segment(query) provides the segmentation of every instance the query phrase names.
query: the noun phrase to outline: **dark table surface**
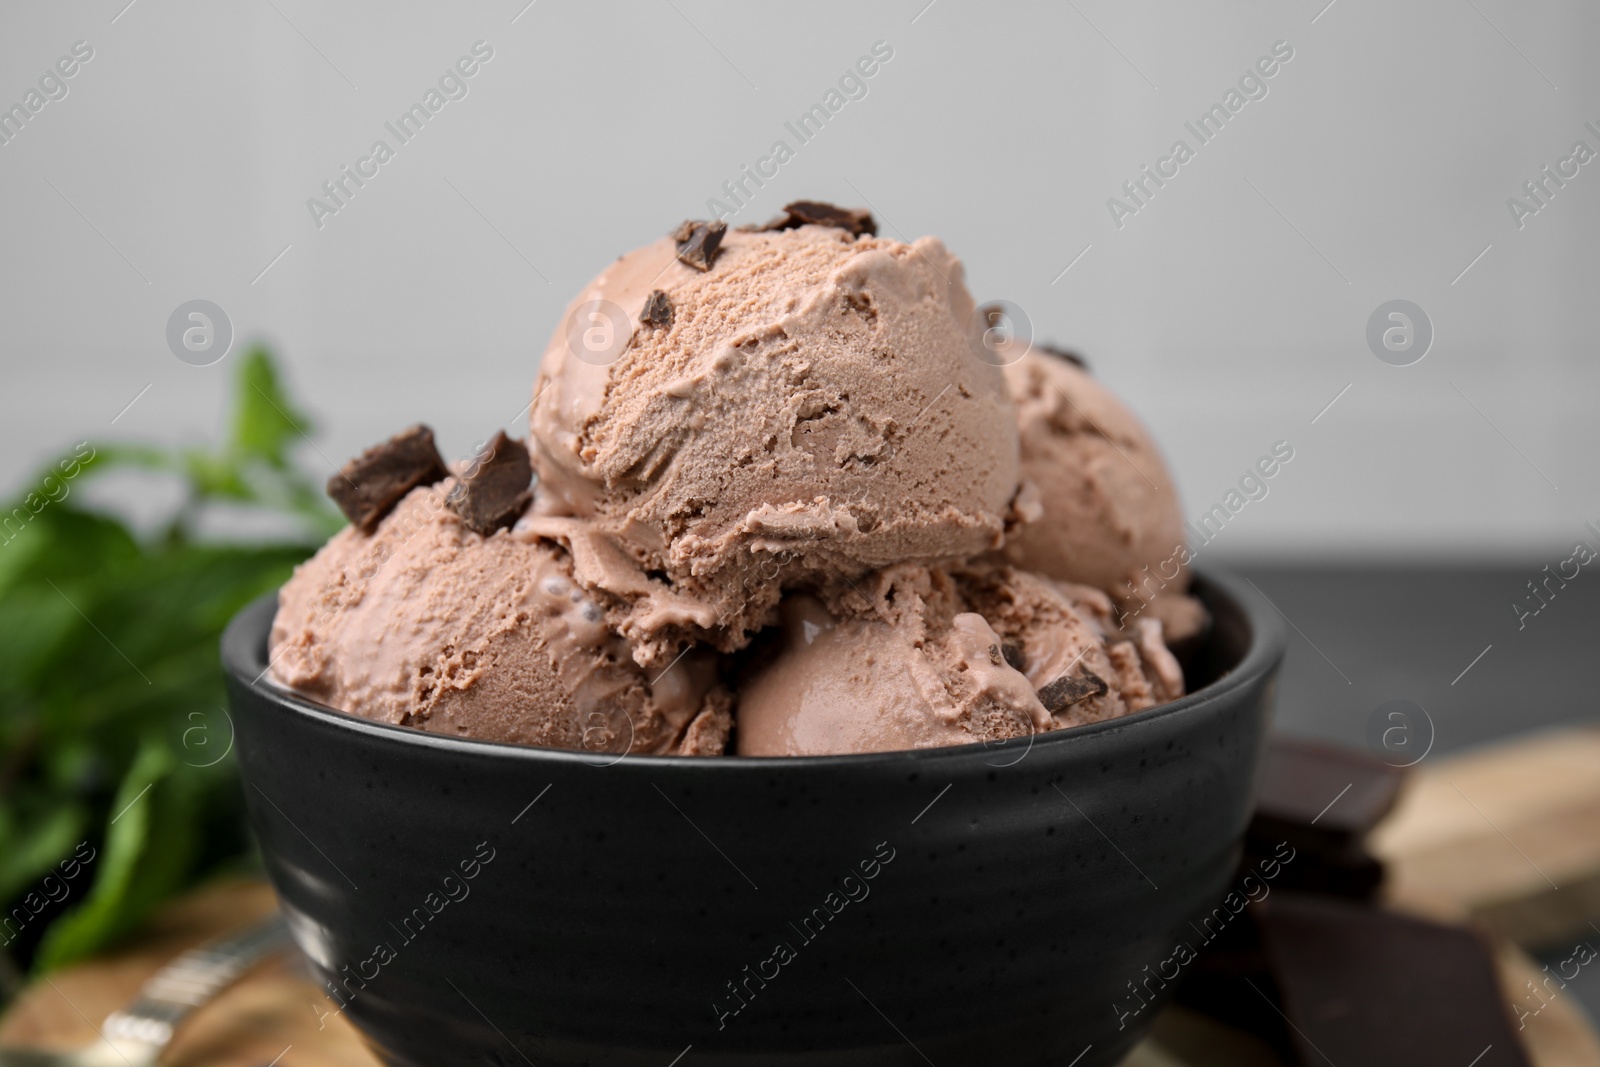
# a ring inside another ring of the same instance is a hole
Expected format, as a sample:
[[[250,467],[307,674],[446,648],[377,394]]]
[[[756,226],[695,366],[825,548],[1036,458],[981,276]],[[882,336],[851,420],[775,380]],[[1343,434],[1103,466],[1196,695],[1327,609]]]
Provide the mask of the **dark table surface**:
[[[1267,566],[1234,568],[1262,591],[1292,625],[1276,722],[1282,732],[1358,746],[1367,745],[1368,719],[1387,700],[1408,700],[1422,707],[1435,727],[1434,753],[1446,752],[1545,727],[1600,720],[1600,576],[1583,571],[1554,594],[1538,614],[1519,619],[1514,603],[1532,604],[1526,583],[1545,576],[1538,562],[1521,567],[1319,566]]]

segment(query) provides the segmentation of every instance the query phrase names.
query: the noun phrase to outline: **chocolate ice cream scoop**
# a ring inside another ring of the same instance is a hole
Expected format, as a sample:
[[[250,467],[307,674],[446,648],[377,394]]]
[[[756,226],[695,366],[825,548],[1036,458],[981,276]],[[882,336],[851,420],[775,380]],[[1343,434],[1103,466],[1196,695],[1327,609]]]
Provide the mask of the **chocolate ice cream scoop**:
[[[1024,736],[1048,728],[1050,718],[1027,678],[1005,660],[1001,639],[981,616],[961,610],[948,576],[921,568],[900,568],[884,580],[895,592],[894,602],[886,606],[880,596],[841,617],[807,594],[790,598],[783,606],[783,642],[773,661],[742,685],[737,752],[742,755],[808,755],[909,749]]]
[[[1183,524],[1173,483],[1150,436],[1126,408],[1072,359],[992,337],[995,314],[976,310],[960,262],[934,237],[907,243],[879,237],[869,212],[798,200],[768,226],[739,230],[691,219],[663,238],[616,259],[577,296],[547,348],[534,389],[527,446],[502,433],[450,477],[426,428],[414,428],[347,465],[331,487],[353,522],[285,585],[272,641],[276,678],[310,696],[364,717],[491,740],[614,752],[721,752],[731,731],[734,699],[716,675],[745,677],[737,707],[739,752],[796,754],[897,749],[1014,737],[1117,717],[1181,696],[1183,673],[1165,644],[1200,632],[1205,611],[1189,596]],[[753,659],[744,651],[769,626]]]
[[[1035,511],[1007,536],[1006,558],[1025,569],[1108,592],[1122,613],[1160,619],[1170,641],[1190,637],[1205,624],[1204,611],[1186,593],[1189,583],[1185,527],[1175,486],[1154,440],[1128,407],[1078,364],[1038,345],[1003,369],[1019,415],[1021,476],[1031,486],[1022,499]]]
[[[519,540],[503,529],[486,536],[471,529],[450,503],[457,478],[414,489],[368,533],[347,527],[298,569],[282,589],[269,644],[274,679],[332,707],[378,721],[487,740],[604,752],[721,753],[729,728],[727,695],[715,685],[715,668],[707,653],[690,653],[668,668],[647,673],[634,664],[627,642],[607,626],[605,605],[575,583],[568,552],[556,544]]]
[[[1119,628],[1114,604],[1106,594],[1092,587],[1059,581],[1014,567],[985,562],[954,569],[965,604],[988,620],[1004,641],[1019,649],[1022,668],[1053,717],[1051,728],[1060,728],[1112,718],[1176,699],[1186,691],[1182,670],[1165,644],[1160,622],[1153,618],[1134,620],[1128,629]]]
[[[1111,605],[1103,595],[995,564],[953,570],[903,565],[835,587],[821,599],[799,594],[783,602],[780,647],[741,685],[736,750],[743,755],[809,755],[906,749],[1007,739],[1117,717],[1182,695],[1183,681],[1153,619],[1141,641],[1106,635]]]
[[[632,560],[638,572],[709,608],[709,621],[670,618],[643,605],[630,630],[643,663],[665,663],[696,638],[732,651],[771,616],[783,589],[865,572],[898,562],[928,563],[965,557],[997,546],[1017,481],[1016,426],[1003,377],[978,354],[978,330],[960,262],[933,237],[906,244],[830,226],[804,225],[774,232],[727,231],[706,270],[684,264],[671,237],[639,249],[612,263],[579,295],[545,353],[531,415],[533,459],[541,483],[536,511],[545,516],[582,518]],[[659,291],[672,312],[638,325]],[[637,602],[631,577],[602,590]],[[586,350],[589,322],[609,347]]]

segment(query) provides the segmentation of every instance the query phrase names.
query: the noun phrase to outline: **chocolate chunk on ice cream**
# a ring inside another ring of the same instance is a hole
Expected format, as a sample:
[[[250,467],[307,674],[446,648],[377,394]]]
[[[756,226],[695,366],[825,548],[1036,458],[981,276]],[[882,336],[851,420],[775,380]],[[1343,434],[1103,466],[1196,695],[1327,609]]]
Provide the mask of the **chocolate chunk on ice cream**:
[[[526,509],[532,497],[530,486],[532,470],[527,449],[523,442],[509,438],[500,430],[469,464],[446,499],[447,505],[458,514],[469,528],[480,534],[486,534],[511,525]]]
[[[1040,700],[1053,715],[1089,697],[1105,695],[1109,688],[1104,679],[1086,668],[1075,674],[1063,674],[1039,690]]]
[[[1075,351],[1034,341],[1034,349],[1068,362],[1086,371],[1090,370],[1086,359],[1080,354]]]
[[[701,272],[708,271],[715,261],[727,225],[721,221],[705,222],[686,220],[674,234],[677,260]]]
[[[877,223],[872,214],[867,210],[842,208],[826,202],[803,200],[784,205],[784,214],[757,229],[767,231],[793,229],[803,225],[815,225],[832,227],[844,230],[854,236],[877,235]]]
[[[670,299],[664,291],[658,289],[652,291],[648,296],[639,317],[640,322],[659,328],[671,327],[673,312]]]
[[[327,492],[353,525],[368,532],[413,488],[434,483],[448,476],[449,472],[436,447],[431,429],[418,423],[349,461],[327,482]]]

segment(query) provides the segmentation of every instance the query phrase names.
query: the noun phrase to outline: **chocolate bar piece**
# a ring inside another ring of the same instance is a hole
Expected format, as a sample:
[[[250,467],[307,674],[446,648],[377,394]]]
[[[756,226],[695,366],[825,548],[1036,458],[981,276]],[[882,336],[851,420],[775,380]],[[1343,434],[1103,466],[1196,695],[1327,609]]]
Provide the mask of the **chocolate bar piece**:
[[[1283,841],[1298,852],[1297,861],[1286,866],[1280,887],[1364,899],[1374,899],[1383,881],[1383,865],[1367,851],[1363,838],[1395,805],[1406,773],[1363,753],[1318,742],[1277,737],[1269,742],[1264,776],[1256,813],[1247,832],[1246,855],[1269,854]]]
[[[498,431],[446,499],[447,505],[460,516],[468,527],[485,536],[514,523],[526,509],[531,500],[532,469],[529,454],[523,441],[508,438],[504,431]]]
[[[1292,845],[1329,857],[1339,856],[1375,826],[1396,805],[1405,772],[1364,753],[1312,741],[1278,737],[1271,740],[1252,833],[1266,841],[1288,840]]]
[[[448,476],[448,470],[437,449],[432,432],[428,427],[418,424],[369,449],[350,461],[328,481],[326,491],[354,526],[370,534],[383,517],[413,488],[438,482]]]
[[[1303,847],[1298,849],[1294,861],[1282,864],[1279,876],[1274,883],[1276,889],[1320,893],[1366,901],[1375,899],[1386,875],[1382,862],[1372,855],[1362,841],[1355,841],[1340,852],[1321,852]],[[1272,857],[1279,842],[1267,840],[1252,831],[1248,836],[1241,871],[1247,871]]]
[[[1195,942],[1191,942],[1198,955],[1186,978],[1177,986],[1175,1001],[1214,1020],[1256,1036],[1271,1045],[1285,1063],[1292,1054],[1287,1027],[1276,1006],[1280,998],[1261,943],[1261,934],[1256,918],[1262,906],[1251,903],[1236,919],[1206,940],[1207,930],[1197,927]]]
[[[1277,1007],[1289,1023],[1290,1038],[1302,1063],[1410,1067],[1529,1067],[1531,1061],[1519,1042],[1488,944],[1470,930],[1374,910],[1327,898],[1274,894],[1258,911],[1263,944],[1276,981]],[[1258,990],[1264,998],[1274,991]]]

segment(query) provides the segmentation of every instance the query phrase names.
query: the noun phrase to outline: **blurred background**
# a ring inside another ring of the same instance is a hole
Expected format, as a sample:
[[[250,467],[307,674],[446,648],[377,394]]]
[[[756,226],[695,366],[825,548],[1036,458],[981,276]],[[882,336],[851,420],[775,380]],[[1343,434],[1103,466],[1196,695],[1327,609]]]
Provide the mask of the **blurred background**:
[[[111,469],[70,487],[72,504],[114,507],[148,555],[164,544],[253,545],[228,582],[195,580],[216,618],[280,576],[329,521],[313,490],[344,458],[412,421],[428,421],[451,457],[503,427],[518,434],[541,353],[570,296],[611,259],[693,216],[761,223],[798,197],[870,207],[889,237],[940,236],[964,261],[973,295],[1019,307],[1037,337],[1073,347],[1145,418],[1168,454],[1191,519],[1205,515],[1279,441],[1295,458],[1200,551],[1201,565],[1244,571],[1295,628],[1278,718],[1284,731],[1368,745],[1379,710],[1398,700],[1437,752],[1594,715],[1600,575],[1576,550],[1600,551],[1600,369],[1593,333],[1600,138],[1600,8],[1573,0],[1126,2],[984,5],[948,0],[766,6],[672,0],[598,6],[558,0],[453,3],[107,0],[9,6],[0,20],[0,171],[5,419],[0,419],[0,485],[16,505],[82,441]],[[50,581],[8,633],[59,617],[63,643],[16,666],[94,662],[153,673],[124,637],[127,665],[78,620],[137,631],[145,595],[135,583],[98,616],[79,598],[105,595],[96,560],[135,550],[101,531],[53,558]],[[193,300],[211,301],[232,338],[225,357],[174,354],[168,321]],[[0,582],[21,583],[27,540],[70,509],[63,497],[7,533]],[[62,755],[51,782],[91,781],[107,796],[138,783]],[[424,128],[402,142],[389,128],[433,89],[443,95]],[[41,679],[12,703],[75,707]],[[192,741],[186,708],[167,704],[160,730]],[[181,693],[207,666],[145,680]],[[822,129],[797,137],[798,119],[823,103]],[[475,73],[441,83],[464,56]],[[381,139],[393,158],[363,164]],[[1181,139],[1193,157],[1165,163]]]

